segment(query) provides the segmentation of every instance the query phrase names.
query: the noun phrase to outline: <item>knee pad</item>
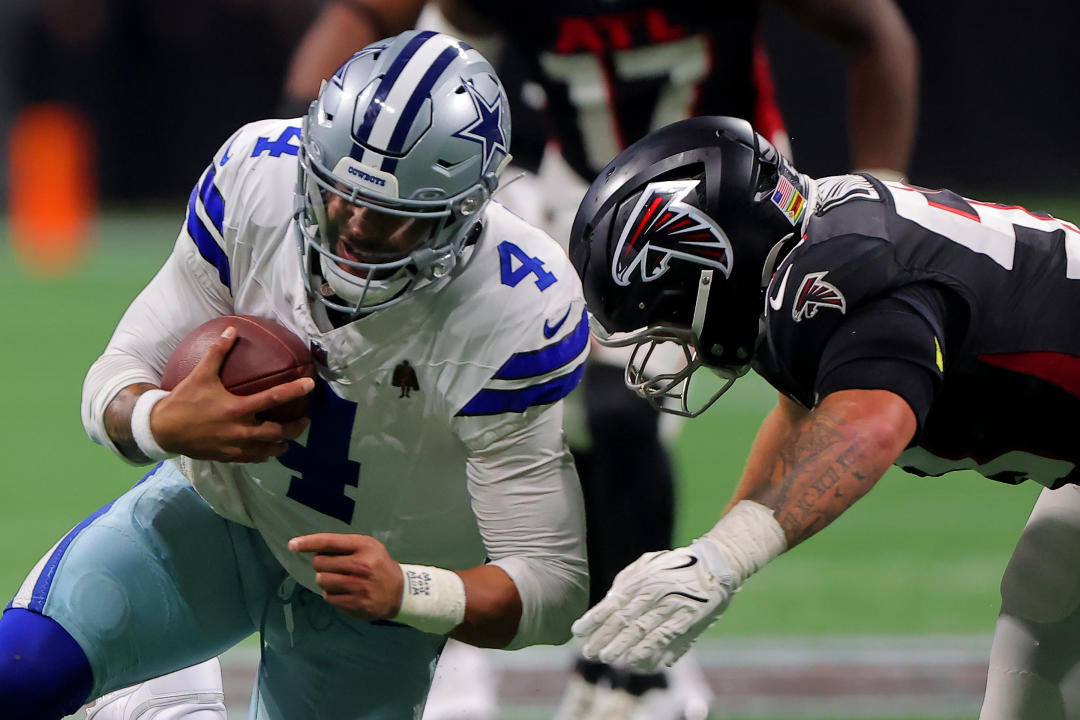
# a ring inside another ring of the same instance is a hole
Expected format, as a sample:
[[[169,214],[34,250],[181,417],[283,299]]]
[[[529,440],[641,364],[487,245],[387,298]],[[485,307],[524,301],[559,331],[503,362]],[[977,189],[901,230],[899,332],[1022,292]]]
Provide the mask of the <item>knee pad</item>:
[[[223,720],[227,718],[219,666],[216,658],[209,661],[102,696],[87,711],[86,720]]]
[[[52,619],[25,609],[13,608],[6,611],[0,619],[0,703],[4,717],[16,720],[47,720],[75,713],[86,700],[92,687],[93,677],[89,662],[84,652],[71,635]]]
[[[1075,613],[1080,606],[1080,574],[1076,569],[1080,564],[1080,487],[1067,486],[1055,491],[1044,490],[1035,506],[1003,575],[1001,584],[1002,612],[1033,622],[1044,623],[1058,622]]]

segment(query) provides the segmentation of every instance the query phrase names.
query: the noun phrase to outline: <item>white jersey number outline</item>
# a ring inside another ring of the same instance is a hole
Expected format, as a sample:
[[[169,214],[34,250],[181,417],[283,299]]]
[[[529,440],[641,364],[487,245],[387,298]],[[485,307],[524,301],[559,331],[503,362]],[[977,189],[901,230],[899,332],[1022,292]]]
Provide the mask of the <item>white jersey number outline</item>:
[[[651,131],[692,115],[700,84],[708,74],[711,65],[708,41],[702,34],[645,47],[612,52],[614,74],[619,81],[630,81],[651,78],[665,79],[650,120]],[[588,162],[594,168],[602,168],[623,149],[620,145],[621,134],[611,91],[613,81],[599,56],[589,53],[561,54],[546,52],[540,56],[541,66],[549,77],[566,85],[569,99],[576,109],[577,121]]]
[[[974,251],[987,256],[1008,270],[1012,270],[1016,243],[1016,226],[1048,233],[1063,231],[1066,255],[1066,278],[1080,280],[1080,229],[1071,223],[1051,217],[1037,217],[1021,206],[1008,206],[963,199],[977,213],[976,218],[962,211],[934,203],[931,199],[934,192],[889,181],[886,185],[893,197],[897,214]]]

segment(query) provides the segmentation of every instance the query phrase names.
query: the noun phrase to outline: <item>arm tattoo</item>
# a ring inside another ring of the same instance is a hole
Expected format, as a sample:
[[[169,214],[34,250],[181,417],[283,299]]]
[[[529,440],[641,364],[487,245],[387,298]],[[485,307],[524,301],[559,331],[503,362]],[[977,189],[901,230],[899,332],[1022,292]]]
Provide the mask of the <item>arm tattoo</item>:
[[[139,449],[135,442],[131,432],[131,418],[135,403],[142,393],[156,386],[148,383],[137,383],[126,387],[116,394],[106,408],[104,415],[104,426],[109,437],[125,457],[137,463],[146,463],[150,461]]]
[[[870,489],[888,466],[867,466],[878,461],[869,457],[868,442],[839,417],[819,407],[794,433],[792,440],[780,449],[768,476],[780,481],[767,484],[765,494],[760,501],[776,509],[776,517],[788,539],[789,548],[803,541],[827,525]]]

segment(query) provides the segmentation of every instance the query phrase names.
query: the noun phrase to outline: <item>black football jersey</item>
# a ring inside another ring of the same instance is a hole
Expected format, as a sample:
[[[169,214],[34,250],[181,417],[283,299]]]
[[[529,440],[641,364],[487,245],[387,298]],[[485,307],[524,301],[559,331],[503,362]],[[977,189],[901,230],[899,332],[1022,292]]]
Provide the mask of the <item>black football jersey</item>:
[[[1018,207],[968,200],[946,190],[930,190],[858,175],[819,179],[817,205],[804,237],[778,267],[766,295],[766,336],[754,366],[774,386],[805,407],[813,408],[827,393],[843,389],[888,389],[906,398],[920,423],[914,443],[899,458],[896,464],[917,474],[938,475],[956,469],[975,469],[993,479],[1014,483],[1030,478],[1052,487],[1080,480],[1080,448],[1074,427],[1080,418],[1080,326],[1073,309],[1080,306],[1080,231],[1073,224]]]
[[[747,118],[768,138],[780,125],[764,53],[758,42],[759,8],[757,2],[692,1],[668,4],[638,0],[553,0],[546,2],[508,2],[504,0],[465,0],[467,5],[500,30],[526,62],[529,76],[545,87],[550,124],[569,164],[589,182],[617,153],[653,129],[693,115],[712,114]]]

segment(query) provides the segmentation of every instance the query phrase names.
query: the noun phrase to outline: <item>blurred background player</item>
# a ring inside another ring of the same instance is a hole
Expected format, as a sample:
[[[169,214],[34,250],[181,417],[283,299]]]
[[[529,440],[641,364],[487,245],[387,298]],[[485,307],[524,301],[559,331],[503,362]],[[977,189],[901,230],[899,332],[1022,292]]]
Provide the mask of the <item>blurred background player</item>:
[[[286,90],[291,109],[307,104],[321,81],[356,46],[416,24],[447,24],[485,52],[520,71],[527,88],[542,88],[542,102],[532,93],[511,91],[516,140],[527,127],[546,129],[550,140],[541,160],[522,146],[515,149],[518,166],[538,172],[539,178],[513,183],[498,198],[531,222],[539,221],[557,241],[566,244],[577,205],[589,182],[615,154],[653,129],[695,114],[731,114],[751,118],[756,129],[790,155],[789,142],[775,97],[769,64],[759,33],[761,3],[684,2],[676,4],[614,0],[508,3],[501,0],[338,0],[327,3],[299,45],[288,72]],[[568,433],[586,498],[592,603],[602,598],[616,572],[643,552],[671,547],[674,520],[673,475],[655,410],[626,390],[622,375],[624,352],[594,348],[581,390],[571,398],[585,407],[568,414]],[[906,169],[913,142],[917,107],[917,45],[902,15],[892,0],[777,0],[793,17],[843,48],[848,60],[847,90],[852,166],[897,179]],[[663,675],[641,676],[580,659],[557,716],[562,720],[589,717],[629,717],[642,695],[669,682]],[[695,683],[691,667],[673,681],[697,685],[690,713],[704,713],[706,689]],[[686,712],[686,707],[646,710],[649,717]],[[435,691],[429,713],[440,706]],[[649,699],[661,703],[661,693],[649,693]]]
[[[558,244],[490,200],[510,152],[510,119],[506,97],[490,63],[456,38],[432,32],[408,32],[362,49],[340,65],[305,118],[254,121],[237,130],[214,155],[189,197],[186,219],[165,264],[129,306],[105,350],[90,367],[83,388],[82,420],[90,437],[132,465],[156,464],[136,486],[77,525],[33,568],[0,619],[0,699],[12,720],[58,720],[87,700],[169,671],[188,670],[147,682],[126,697],[124,712],[202,719],[221,713],[221,696],[204,682],[214,663],[190,668],[258,632],[261,662],[249,716],[277,720],[306,717],[395,718],[419,716],[446,636],[493,648],[564,642],[587,600],[583,501],[562,430],[562,399],[581,378],[589,337],[579,280]],[[197,367],[170,392],[157,387],[169,355],[192,329],[226,314],[254,314],[283,324],[315,353],[319,381],[304,378],[244,397],[227,392],[218,373],[237,336],[231,327],[216,338]],[[311,393],[306,418],[268,422],[259,413]],[[408,359],[414,391],[404,399],[390,377]],[[155,703],[180,687],[190,702],[159,714]]]

